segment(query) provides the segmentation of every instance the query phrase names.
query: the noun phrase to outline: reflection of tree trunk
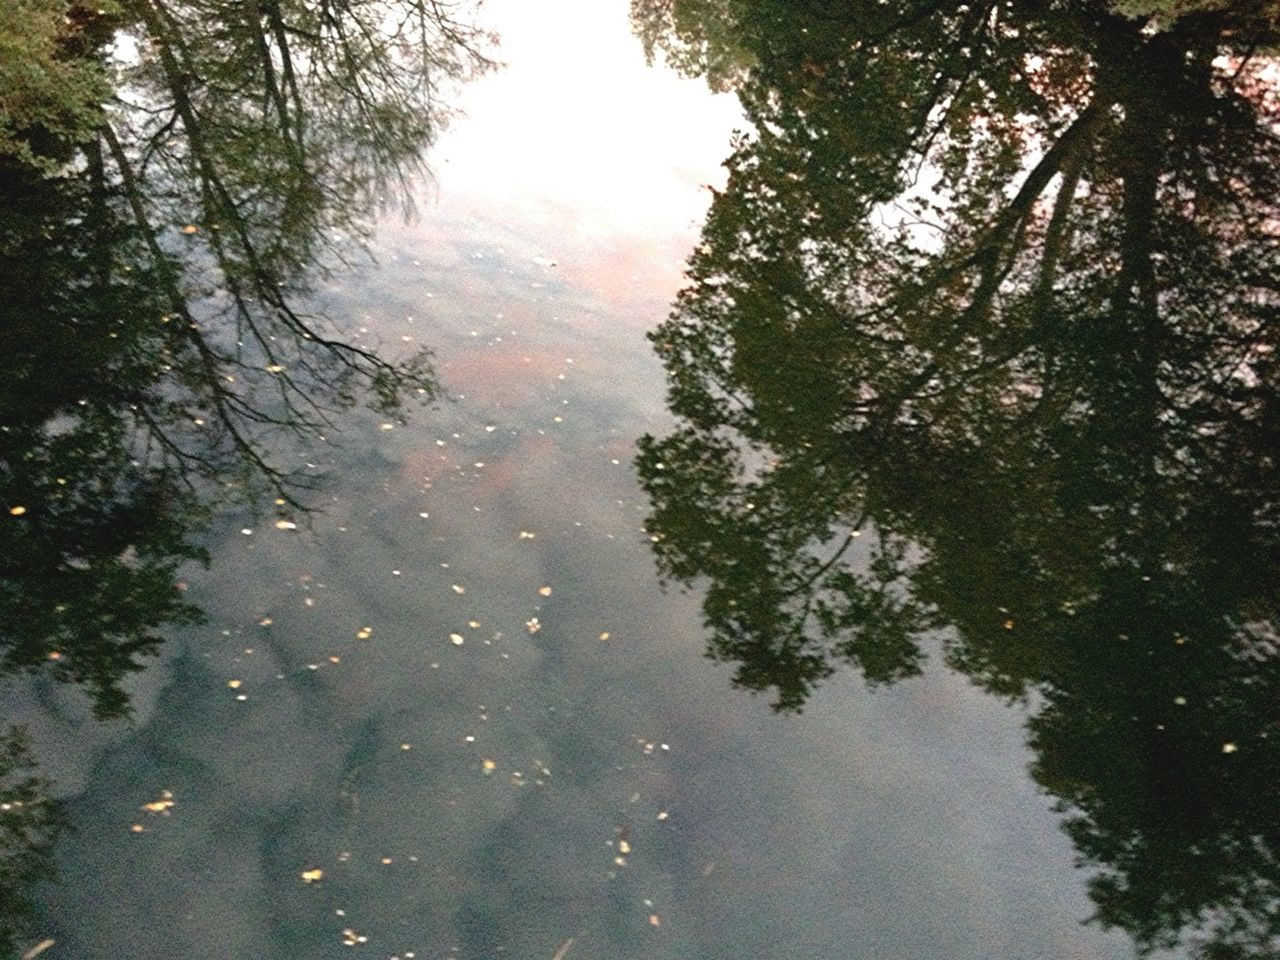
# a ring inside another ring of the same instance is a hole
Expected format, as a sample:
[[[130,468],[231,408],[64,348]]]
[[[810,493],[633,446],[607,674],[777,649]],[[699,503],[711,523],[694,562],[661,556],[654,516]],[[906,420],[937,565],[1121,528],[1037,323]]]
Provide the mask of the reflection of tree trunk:
[[[1122,184],[1120,244],[1120,269],[1113,298],[1114,322],[1119,325],[1116,340],[1120,353],[1117,373],[1133,393],[1124,399],[1134,436],[1145,448],[1156,435],[1155,427],[1160,407],[1158,373],[1161,333],[1154,257],[1157,243],[1156,216],[1160,174],[1169,122],[1168,90],[1173,86],[1160,81],[1178,69],[1158,42],[1152,41],[1143,46],[1138,64],[1131,61],[1113,66],[1117,74],[1125,70],[1121,103],[1125,113],[1115,147],[1115,161]]]
[[[108,220],[107,209],[107,189],[106,176],[100,143],[96,140],[90,140],[84,146],[90,183],[89,210],[86,227],[90,237],[105,237]],[[90,243],[88,250],[94,264],[99,287],[104,290],[108,289],[111,281],[112,244],[100,243]]]
[[[1062,171],[1062,180],[1056,196],[1050,220],[1045,232],[1040,270],[1034,304],[1033,315],[1035,322],[1042,323],[1051,305],[1053,288],[1059,263],[1070,238],[1069,216],[1083,169],[1084,150],[1074,153],[1064,164]]]

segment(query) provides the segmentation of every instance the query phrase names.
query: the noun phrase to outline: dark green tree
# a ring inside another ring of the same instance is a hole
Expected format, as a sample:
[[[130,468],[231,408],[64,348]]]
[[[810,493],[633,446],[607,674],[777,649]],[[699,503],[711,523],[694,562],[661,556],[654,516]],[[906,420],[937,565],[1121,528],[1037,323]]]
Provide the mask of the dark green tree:
[[[1155,22],[1118,15],[1106,3],[778,3],[744,0],[729,7],[751,65],[737,88],[753,130],[738,138],[673,314],[652,336],[668,371],[676,431],[642,441],[637,465],[654,507],[648,524],[662,571],[679,581],[703,583],[709,654],[737,664],[736,682],[794,710],[839,663],[852,664],[873,684],[918,673],[931,637],[941,636],[944,660],[1002,698],[1034,697],[1032,776],[1055,799],[1086,868],[1099,922],[1127,930],[1143,951],[1185,940],[1207,957],[1273,957],[1280,948],[1280,835],[1266,806],[1280,787],[1277,470],[1280,422],[1275,370],[1280,289],[1280,107],[1268,76],[1274,24],[1242,5]]]
[[[6,364],[0,407],[0,673],[37,672],[84,687],[101,718],[126,716],[130,705],[120,682],[158,650],[166,629],[199,619],[177,582],[183,564],[205,559],[198,540],[208,516],[226,502],[256,504],[265,493],[291,513],[306,512],[305,479],[284,467],[294,444],[319,438],[337,412],[363,400],[389,416],[402,416],[406,402],[434,397],[435,383],[427,353],[391,357],[349,335],[346,321],[309,308],[314,282],[358,257],[371,215],[408,197],[407,187],[422,170],[422,154],[446,119],[448,88],[487,67],[487,38],[445,5],[425,0],[170,0],[125,0],[90,5],[73,0],[22,0],[0,12],[0,350]],[[0,811],[0,956],[11,946],[27,882],[42,875],[52,820],[23,820],[8,807]],[[8,774],[29,762],[17,732],[0,725],[0,799],[9,800]],[[41,781],[22,779],[12,788],[32,817],[43,809]]]
[[[61,813],[49,796],[49,784],[35,773],[35,764],[29,752],[25,735],[21,730],[10,728],[0,733],[0,957],[17,956],[19,925],[29,919],[30,906],[22,892],[36,883],[53,875],[51,849],[62,825]]]

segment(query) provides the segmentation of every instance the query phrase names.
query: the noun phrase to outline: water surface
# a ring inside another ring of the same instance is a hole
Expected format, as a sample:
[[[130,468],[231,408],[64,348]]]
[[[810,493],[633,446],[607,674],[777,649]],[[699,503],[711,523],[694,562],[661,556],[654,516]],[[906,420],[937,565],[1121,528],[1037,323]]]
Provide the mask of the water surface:
[[[66,798],[72,830],[55,849],[60,878],[39,893],[38,929],[52,958],[184,957],[587,958],[1114,958],[1134,956],[1134,930],[1102,929],[1060,807],[1069,790],[1043,772],[1045,744],[1139,768],[1116,742],[1135,735],[1108,722],[1112,686],[1166,709],[1173,683],[1200,676],[1242,690],[1250,677],[1215,673],[1216,659],[1144,687],[1151,673],[1059,629],[1045,609],[1087,600],[1035,586],[1069,582],[1070,559],[1104,570],[1087,536],[1055,553],[1060,501],[1011,494],[1058,479],[928,445],[930,426],[1058,463],[1056,443],[992,415],[1018,388],[1006,382],[901,420],[918,432],[877,434],[880,461],[849,427],[839,371],[886,389],[900,352],[865,358],[813,309],[814,329],[769,328],[770,311],[799,289],[760,249],[786,248],[787,216],[838,202],[820,186],[770,207],[771,189],[813,172],[763,151],[719,167],[744,119],[736,98],[646,64],[623,3],[488,6],[504,64],[457,94],[462,113],[428,152],[413,217],[387,212],[371,231],[373,263],[334,272],[301,293],[308,308],[341,320],[352,341],[402,356],[430,348],[439,399],[401,419],[357,406],[339,411],[320,439],[275,448],[316,485],[296,504],[220,511],[207,536],[210,565],[183,567],[184,597],[208,613],[204,624],[169,628],[157,663],[127,681],[135,720],[95,722],[82,695],[38,680],[11,686],[9,716],[30,726],[37,755]],[[828,570],[876,580],[891,558],[880,607],[856,620],[864,646],[838,646],[849,621],[793,619],[794,582],[870,600]],[[1024,629],[1024,619],[1059,645],[1007,642],[1003,661],[977,641]],[[957,352],[978,364],[1008,344],[1000,325]],[[1118,601],[1145,623],[1160,603],[1126,580]],[[899,633],[903,597],[923,598],[932,614]],[[858,238],[801,231],[804,256]],[[746,437],[742,472],[716,439],[735,429]],[[1062,748],[1048,706],[1083,722]],[[692,276],[692,292],[653,345],[647,340]],[[1091,369],[1111,361],[1082,351],[1054,355]],[[739,298],[720,316],[712,287],[731,285]],[[1066,455],[1121,442],[1100,430]],[[826,259],[820,295],[849,265]],[[1129,622],[1118,613],[1088,622],[1121,633]],[[925,556],[934,559],[911,591],[901,583]],[[1206,735],[1237,746],[1209,710]],[[732,383],[719,379],[706,357],[728,357]],[[668,395],[668,373],[703,399]],[[1070,676],[1039,665],[1070,653]],[[1001,539],[1032,548],[1006,555],[991,545]],[[1228,837],[1253,842],[1249,818]],[[755,538],[780,548],[760,562]],[[722,388],[751,402],[722,406]],[[827,658],[858,668],[828,675]],[[1206,776],[1198,758],[1180,772]]]

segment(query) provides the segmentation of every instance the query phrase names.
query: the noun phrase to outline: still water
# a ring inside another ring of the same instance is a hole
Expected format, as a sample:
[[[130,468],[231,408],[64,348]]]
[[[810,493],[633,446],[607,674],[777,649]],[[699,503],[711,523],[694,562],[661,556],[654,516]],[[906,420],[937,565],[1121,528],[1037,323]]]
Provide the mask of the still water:
[[[313,136],[333,163],[304,212],[263,199],[288,172],[244,170],[245,142],[225,134],[230,174],[214,179],[219,134],[172,158],[208,204],[243,212],[236,237],[169,257],[192,275],[178,309],[160,264],[156,308],[112,300],[106,311],[169,311],[218,339],[264,324],[254,364],[276,375],[308,354],[274,355],[295,317],[330,317],[344,341],[402,366],[408,407],[343,405],[295,433],[254,420],[255,448],[228,447],[228,463],[260,448],[300,481],[219,499],[199,537],[208,565],[171,550],[177,597],[204,612],[200,623],[163,604],[150,619],[165,641],[124,681],[132,718],[94,718],[94,676],[58,675],[86,639],[69,626],[24,661],[4,689],[6,724],[20,724],[68,819],[15,956],[40,943],[51,960],[263,958],[934,960],[1276,955],[1275,562],[1274,383],[1274,73],[1242,61],[1233,39],[1254,20],[1139,28],[1109,13],[1055,17],[981,4],[908,21],[898,42],[847,16],[748,4],[669,22],[660,4],[524,2],[486,5],[476,21],[500,37],[489,70],[443,64],[445,131],[373,131],[304,89],[281,146]],[[150,208],[168,211],[167,251],[212,235],[167,174]],[[41,502],[7,450],[9,522],[37,521]],[[107,408],[117,399],[82,370],[64,391]],[[128,587],[92,597],[106,611],[142,606]],[[222,49],[213,32],[172,44],[185,57]],[[1226,102],[1226,66],[1259,114]],[[691,74],[646,64],[642,37]],[[78,436],[57,396],[50,436]],[[306,385],[263,409],[305,411]],[[103,549],[147,556],[142,532]],[[939,153],[907,148],[935,122]],[[937,54],[936,89],[909,72]],[[181,351],[136,341],[181,370]],[[42,621],[6,592],[29,634]],[[198,472],[205,489],[227,483],[223,468]],[[5,577],[24,584],[16,539]],[[986,50],[947,53],[952,33]],[[180,387],[149,393],[184,404]]]

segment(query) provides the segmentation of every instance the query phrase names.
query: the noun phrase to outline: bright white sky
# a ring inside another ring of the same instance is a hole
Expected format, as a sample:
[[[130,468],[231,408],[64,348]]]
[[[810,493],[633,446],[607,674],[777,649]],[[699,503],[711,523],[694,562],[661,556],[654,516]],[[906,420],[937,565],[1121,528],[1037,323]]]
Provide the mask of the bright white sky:
[[[480,19],[502,33],[498,57],[506,66],[465,88],[459,101],[467,116],[457,119],[429,156],[438,177],[441,203],[459,191],[491,198],[492,202],[555,208],[571,222],[592,218],[595,229],[614,235],[666,230],[700,220],[709,199],[702,185],[723,181],[719,163],[729,152],[728,136],[741,117],[733,96],[713,95],[701,81],[681,79],[665,69],[646,66],[640,43],[630,32],[627,0],[493,0],[483,6]]]

